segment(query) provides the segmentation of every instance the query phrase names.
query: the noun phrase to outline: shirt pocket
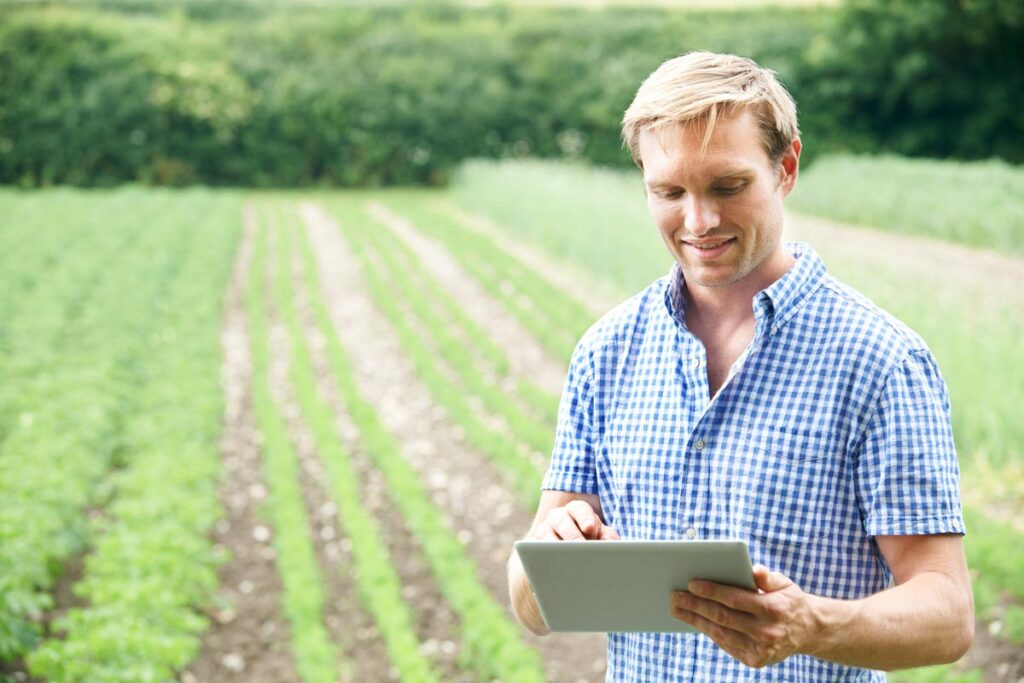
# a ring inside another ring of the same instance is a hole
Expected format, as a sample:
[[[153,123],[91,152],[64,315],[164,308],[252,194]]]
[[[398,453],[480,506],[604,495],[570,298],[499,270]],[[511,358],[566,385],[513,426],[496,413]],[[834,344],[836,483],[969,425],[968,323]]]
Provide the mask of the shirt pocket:
[[[834,526],[834,518],[838,505],[838,496],[842,494],[841,478],[843,469],[841,449],[837,438],[827,433],[787,426],[771,425],[748,429],[749,468],[751,468],[744,521],[747,533],[753,538],[768,545],[799,545],[813,542],[825,537]]]

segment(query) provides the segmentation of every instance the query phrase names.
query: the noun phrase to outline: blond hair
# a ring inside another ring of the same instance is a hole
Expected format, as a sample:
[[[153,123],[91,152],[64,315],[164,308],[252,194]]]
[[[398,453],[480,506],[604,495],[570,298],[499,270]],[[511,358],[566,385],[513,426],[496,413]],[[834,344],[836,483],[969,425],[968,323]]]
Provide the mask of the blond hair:
[[[641,84],[633,101],[626,111],[622,123],[623,140],[637,166],[643,167],[639,152],[639,136],[642,131],[674,123],[684,125],[705,122],[703,146],[708,144],[716,122],[720,117],[742,108],[749,108],[757,117],[765,150],[772,163],[776,163],[793,140],[799,136],[795,103],[791,95],[778,81],[774,72],[760,67],[752,60],[734,55],[694,51],[664,62]]]

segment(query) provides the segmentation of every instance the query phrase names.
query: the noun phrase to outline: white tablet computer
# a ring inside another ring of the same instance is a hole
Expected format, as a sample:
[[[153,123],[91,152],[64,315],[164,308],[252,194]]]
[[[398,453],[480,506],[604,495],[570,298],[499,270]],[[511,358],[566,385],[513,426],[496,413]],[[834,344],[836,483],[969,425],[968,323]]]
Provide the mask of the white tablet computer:
[[[593,632],[692,632],[696,629],[671,615],[670,596],[673,591],[686,589],[691,580],[704,579],[754,590],[753,572],[746,543],[741,541],[540,541],[521,540],[514,544],[532,586],[545,622],[552,631]]]

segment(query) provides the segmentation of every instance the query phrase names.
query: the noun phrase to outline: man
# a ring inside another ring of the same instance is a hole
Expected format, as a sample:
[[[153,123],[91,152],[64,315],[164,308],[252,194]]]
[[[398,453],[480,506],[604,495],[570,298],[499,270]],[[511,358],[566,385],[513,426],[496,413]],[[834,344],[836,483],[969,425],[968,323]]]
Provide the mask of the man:
[[[927,345],[908,328],[829,275],[810,245],[782,243],[783,201],[796,184],[801,148],[793,100],[770,72],[736,56],[693,53],[666,62],[644,82],[624,117],[623,136],[643,174],[651,216],[675,263],[671,273],[603,317],[581,340],[573,356],[559,413],[555,450],[529,539],[744,539],[755,563],[756,592],[698,581],[665,600],[675,616],[698,629],[698,634],[612,633],[608,643],[608,681],[884,681],[883,670],[954,661],[970,647],[973,633],[973,602],[961,537],[964,531],[946,389]],[[547,630],[515,553],[508,564],[512,608],[522,623],[540,635]]]

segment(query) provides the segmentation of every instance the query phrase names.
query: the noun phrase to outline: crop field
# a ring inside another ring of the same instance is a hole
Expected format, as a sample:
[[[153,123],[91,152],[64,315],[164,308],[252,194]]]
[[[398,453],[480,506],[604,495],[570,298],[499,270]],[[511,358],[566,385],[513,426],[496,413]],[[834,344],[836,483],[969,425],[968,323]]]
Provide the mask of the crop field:
[[[641,188],[624,176],[548,166],[537,185],[517,186],[516,165],[478,167],[450,192],[409,190],[305,193],[121,190],[106,192],[0,192],[0,354],[5,390],[0,397],[0,681],[122,682],[589,681],[604,680],[603,635],[531,636],[516,624],[507,605],[504,568],[509,549],[530,523],[548,457],[566,362],[578,337],[602,311],[667,269],[667,259],[645,216]],[[1024,402],[1019,338],[1024,329],[1024,301],[1013,285],[1024,271],[1022,260],[967,250],[951,243],[858,230],[824,220],[793,216],[793,236],[811,241],[835,272],[911,323],[933,346],[951,388],[969,527],[966,543],[975,584],[978,631],[974,649],[957,665],[903,673],[893,679],[916,681],[1009,681],[1024,676],[1023,430],[1014,408]]]

